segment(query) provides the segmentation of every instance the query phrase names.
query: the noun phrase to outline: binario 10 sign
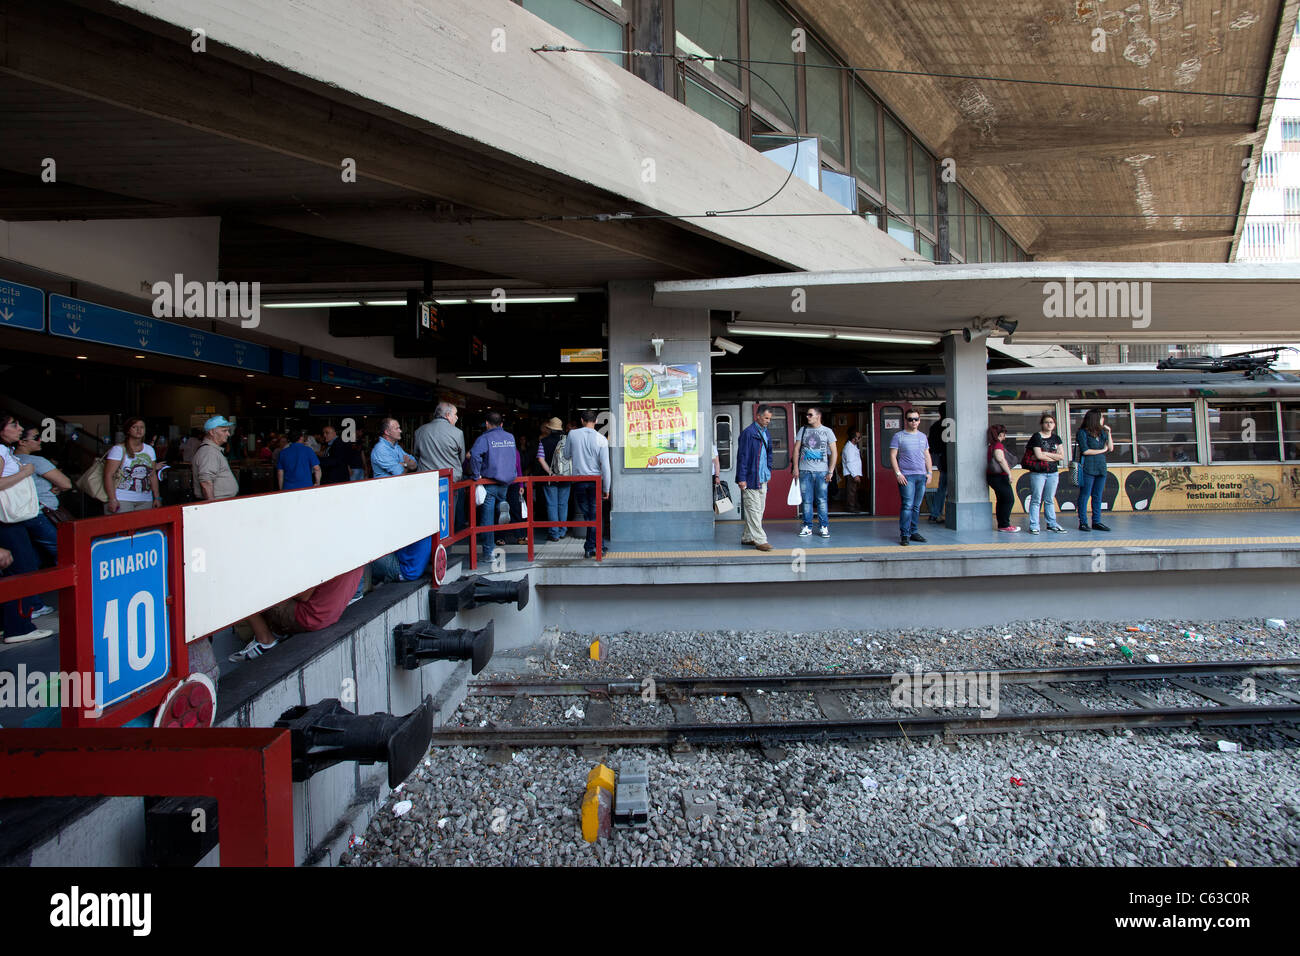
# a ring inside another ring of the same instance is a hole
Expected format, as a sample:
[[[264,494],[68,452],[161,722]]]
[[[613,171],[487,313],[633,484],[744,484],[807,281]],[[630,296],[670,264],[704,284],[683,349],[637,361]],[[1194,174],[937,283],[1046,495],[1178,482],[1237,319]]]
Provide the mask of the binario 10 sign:
[[[155,530],[96,541],[91,546],[93,626],[95,671],[104,676],[102,708],[118,702],[148,687],[169,674],[171,649],[167,608],[167,541],[163,531]]]

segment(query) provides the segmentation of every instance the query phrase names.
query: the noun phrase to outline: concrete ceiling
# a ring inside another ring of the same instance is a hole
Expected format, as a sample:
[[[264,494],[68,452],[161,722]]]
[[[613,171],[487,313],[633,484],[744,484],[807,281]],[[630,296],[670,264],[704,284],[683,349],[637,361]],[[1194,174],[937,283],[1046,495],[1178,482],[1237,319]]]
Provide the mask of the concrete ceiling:
[[[953,157],[961,181],[1031,255],[1043,259],[1227,261],[1240,233],[1251,187],[1242,180],[1243,160],[1258,156],[1273,108],[1266,95],[1275,95],[1300,0],[1001,0],[994,4],[930,0],[802,0],[797,5],[847,62],[856,67],[1039,81],[1044,85],[964,78],[863,72],[866,81],[938,157]],[[1061,83],[1130,88],[1100,90]]]

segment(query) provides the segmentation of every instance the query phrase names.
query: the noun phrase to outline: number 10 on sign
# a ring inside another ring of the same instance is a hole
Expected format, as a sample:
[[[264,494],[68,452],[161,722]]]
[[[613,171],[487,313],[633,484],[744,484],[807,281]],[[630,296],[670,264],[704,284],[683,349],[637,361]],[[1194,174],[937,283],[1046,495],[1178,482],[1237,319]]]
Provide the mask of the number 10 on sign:
[[[100,706],[108,706],[143,690],[167,675],[170,667],[170,646],[166,598],[167,574],[167,541],[160,530],[96,541],[91,548],[93,575],[92,592],[95,670],[104,675],[104,699]]]

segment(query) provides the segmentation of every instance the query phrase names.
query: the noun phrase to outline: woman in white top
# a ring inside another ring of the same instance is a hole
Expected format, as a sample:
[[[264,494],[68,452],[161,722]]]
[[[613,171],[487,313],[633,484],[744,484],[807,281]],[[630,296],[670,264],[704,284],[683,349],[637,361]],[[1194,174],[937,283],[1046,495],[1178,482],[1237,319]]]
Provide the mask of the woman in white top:
[[[104,458],[104,487],[108,497],[105,511],[112,513],[149,509],[158,506],[161,500],[157,476],[157,457],[152,446],[144,442],[146,426],[142,418],[129,418],[124,427],[125,441],[113,447]]]
[[[57,531],[45,515],[37,513],[34,517],[10,523],[0,521],[0,547],[11,554],[11,563],[6,570],[8,574],[24,574],[40,569],[40,553],[52,562],[57,559]],[[0,608],[5,643],[9,644],[35,640],[51,636],[54,630],[36,628],[32,620],[35,611],[43,606],[39,598],[33,596],[3,603]],[[23,434],[23,429],[15,416],[0,413],[0,490],[8,490],[26,481],[34,472],[34,465],[20,463],[12,451]]]

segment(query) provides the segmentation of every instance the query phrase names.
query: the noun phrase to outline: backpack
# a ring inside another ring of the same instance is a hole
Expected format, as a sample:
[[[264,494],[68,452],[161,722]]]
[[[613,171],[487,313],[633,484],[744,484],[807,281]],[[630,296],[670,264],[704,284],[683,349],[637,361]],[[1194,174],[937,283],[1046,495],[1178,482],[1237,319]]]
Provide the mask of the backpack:
[[[565,456],[568,435],[563,435],[553,451],[551,462],[549,463],[552,473],[559,476],[573,475],[573,461]]]

